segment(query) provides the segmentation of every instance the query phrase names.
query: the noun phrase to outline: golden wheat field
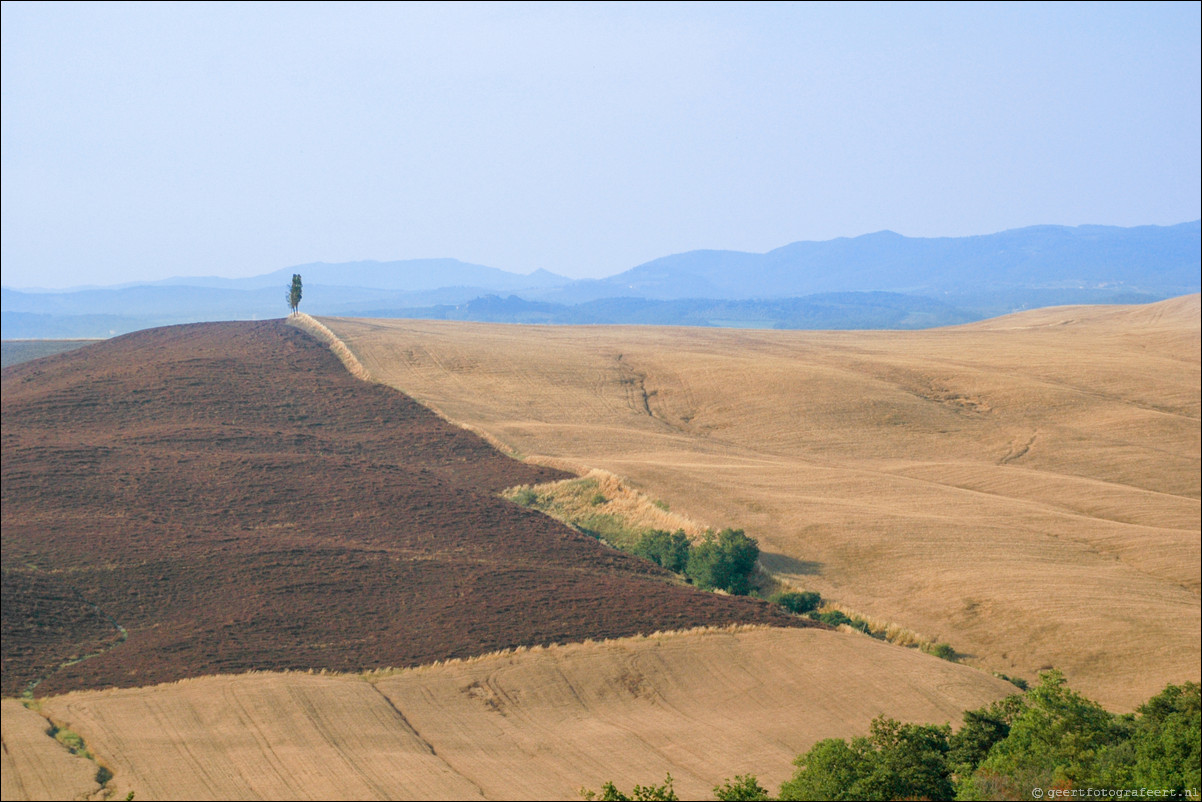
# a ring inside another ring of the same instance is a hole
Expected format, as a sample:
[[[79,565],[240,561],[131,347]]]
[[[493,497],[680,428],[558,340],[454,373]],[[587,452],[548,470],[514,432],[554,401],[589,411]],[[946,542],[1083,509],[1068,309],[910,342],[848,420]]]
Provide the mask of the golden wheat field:
[[[1195,295],[1140,307],[1066,307],[1034,311],[961,327],[914,332],[831,332],[633,327],[550,327],[386,320],[324,319],[371,375],[486,436],[517,456],[580,471],[602,469],[620,476],[694,521],[742,528],[761,542],[765,567],[799,588],[819,591],[845,609],[952,646],[972,665],[1032,680],[1042,667],[1061,667],[1075,688],[1116,710],[1129,710],[1170,683],[1200,679],[1200,303]]]
[[[0,704],[3,726],[3,747],[0,751],[0,798],[7,800],[37,800],[82,799],[99,789],[95,779],[98,766],[91,761],[75,756],[47,735],[49,725],[45,717],[25,708],[17,699],[2,699]]]
[[[97,764],[68,754],[45,734],[46,716],[82,737],[98,762],[114,772],[109,787],[118,798],[133,790],[136,799],[488,799],[575,799],[581,785],[597,789],[608,779],[625,786],[660,782],[670,772],[682,798],[710,798],[712,786],[738,773],[754,772],[772,789],[791,774],[791,760],[821,738],[861,735],[879,713],[911,721],[958,723],[962,710],[982,706],[1015,690],[1011,685],[980,672],[854,633],[761,627],[701,631],[531,649],[373,675],[256,674],[210,677],[141,689],[77,692],[43,700],[40,714],[5,700],[4,799],[77,798],[87,791]]]

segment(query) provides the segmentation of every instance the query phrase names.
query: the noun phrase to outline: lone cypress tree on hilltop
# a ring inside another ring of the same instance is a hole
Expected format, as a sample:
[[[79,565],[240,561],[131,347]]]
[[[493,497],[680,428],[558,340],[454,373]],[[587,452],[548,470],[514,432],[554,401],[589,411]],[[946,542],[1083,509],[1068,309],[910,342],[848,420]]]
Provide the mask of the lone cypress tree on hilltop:
[[[294,274],[286,298],[289,304],[292,314],[297,314],[299,310],[299,305],[302,295],[302,282],[300,274]]]

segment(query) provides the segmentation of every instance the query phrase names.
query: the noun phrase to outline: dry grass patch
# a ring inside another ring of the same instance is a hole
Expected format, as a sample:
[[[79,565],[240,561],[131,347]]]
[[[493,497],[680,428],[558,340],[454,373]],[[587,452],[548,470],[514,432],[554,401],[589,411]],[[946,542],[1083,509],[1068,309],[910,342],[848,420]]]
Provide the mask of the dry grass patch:
[[[582,477],[535,485],[521,485],[504,491],[501,496],[523,506],[535,508],[562,522],[628,550],[634,546],[642,535],[653,530],[683,531],[692,539],[700,537],[708,528],[670,509],[666,503],[655,500],[633,488],[619,477],[607,471],[594,469]]]
[[[329,347],[331,351],[347,369],[350,374],[364,381],[375,381],[372,377],[346,345],[326,326],[316,319],[305,313],[296,312],[285,319],[287,323],[307,332]]]

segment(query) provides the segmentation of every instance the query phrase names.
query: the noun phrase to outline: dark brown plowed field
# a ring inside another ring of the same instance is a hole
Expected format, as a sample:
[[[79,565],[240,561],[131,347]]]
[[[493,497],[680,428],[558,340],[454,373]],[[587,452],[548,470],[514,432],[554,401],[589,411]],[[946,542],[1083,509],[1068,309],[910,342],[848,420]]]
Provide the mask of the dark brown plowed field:
[[[291,326],[275,322],[192,325],[149,330],[4,370],[2,421],[3,694],[17,694],[39,677],[38,695],[81,688],[140,685],[217,672],[296,668],[356,669],[411,665],[519,645],[621,636],[656,630],[738,622],[800,623],[759,602],[696,592],[644,561],[613,551],[544,517],[494,497],[501,488],[557,478],[563,474],[513,461],[394,390],[357,381],[321,344]]]

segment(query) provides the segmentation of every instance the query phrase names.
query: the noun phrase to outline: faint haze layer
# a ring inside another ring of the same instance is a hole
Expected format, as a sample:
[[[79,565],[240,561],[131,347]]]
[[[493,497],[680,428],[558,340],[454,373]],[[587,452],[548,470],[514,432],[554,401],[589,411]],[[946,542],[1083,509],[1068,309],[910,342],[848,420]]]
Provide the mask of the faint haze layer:
[[[1201,9],[1198,3],[1080,4],[702,4],[5,3],[2,8],[0,243],[4,286],[64,288],[199,275],[246,277],[297,264],[451,257],[524,275],[540,269],[572,278],[606,277],[667,254],[714,248],[762,253],[783,243],[893,230],[911,237],[963,236],[1040,224],[1171,225],[1202,216]]]
[[[573,280],[547,272],[524,275],[450,259],[298,265],[251,278],[178,278],[152,283],[61,292],[0,291],[3,338],[105,337],[147,327],[204,320],[272,318],[285,314],[284,290],[295,272],[304,280],[303,310],[321,315],[568,324],[619,323],[801,329],[913,329],[962,323],[1025,308],[1072,303],[1139,303],[1199,292],[1202,269],[1202,223],[1196,221],[1167,227],[1041,226],[976,237],[919,239],[888,232],[822,242],[798,242],[761,254],[731,251],[697,251],[662,257],[604,280]]]

